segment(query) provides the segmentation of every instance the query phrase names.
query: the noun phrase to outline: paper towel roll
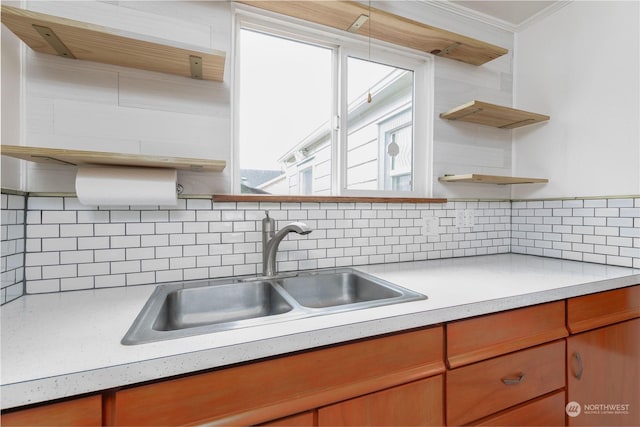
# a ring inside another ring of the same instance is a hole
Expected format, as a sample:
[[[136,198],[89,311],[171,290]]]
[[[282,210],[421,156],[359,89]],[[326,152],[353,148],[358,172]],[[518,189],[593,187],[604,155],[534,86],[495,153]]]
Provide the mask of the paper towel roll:
[[[76,193],[80,203],[86,205],[115,206],[113,205],[150,206],[156,205],[171,206],[177,205],[177,194],[176,189],[177,171],[173,169],[125,167],[79,167],[76,176]]]

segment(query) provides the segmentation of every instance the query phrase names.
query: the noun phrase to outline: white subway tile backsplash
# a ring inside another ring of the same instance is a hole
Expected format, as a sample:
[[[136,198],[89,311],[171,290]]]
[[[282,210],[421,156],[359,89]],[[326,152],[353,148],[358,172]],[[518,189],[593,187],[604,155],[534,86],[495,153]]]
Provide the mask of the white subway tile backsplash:
[[[543,206],[552,209],[551,213],[540,210],[529,212],[524,209],[512,209],[511,228],[512,226],[511,251],[517,253],[531,253],[528,247],[523,244],[521,234],[526,231],[526,224],[531,222],[532,216],[542,218],[543,224],[552,224],[552,233],[543,233],[542,237],[531,235],[527,236],[534,239],[534,245],[541,247],[544,242],[552,241],[552,248],[544,251],[544,256],[555,257],[616,265],[631,266],[638,263],[638,253],[634,251],[634,238],[640,237],[640,209],[637,208],[640,198],[613,198],[609,199],[596,199],[552,201],[544,201]],[[523,205],[518,202],[513,202],[512,207]],[[557,241],[560,233],[562,241]]]
[[[86,289],[90,289],[94,288],[94,277],[78,277],[76,278],[61,278],[60,283],[61,291],[65,291]]]
[[[39,238],[60,237],[60,226],[56,224],[51,224],[49,225],[32,225],[27,228],[27,234],[26,232],[28,238]]]
[[[623,217],[631,217],[636,218],[640,217],[640,207],[635,207],[637,208],[620,208],[620,216]]]
[[[107,249],[99,250],[99,249],[94,251],[95,259],[96,262],[109,261],[118,261],[125,260],[126,256],[126,252],[125,249]]]
[[[100,288],[117,287],[126,286],[126,276],[123,274],[110,274],[112,275],[95,276],[94,281],[96,288]]]
[[[76,250],[77,246],[77,242],[75,238],[53,238],[49,239],[42,239],[42,251],[45,252],[59,251],[70,250]]]
[[[127,223],[125,231],[126,235],[130,236],[135,235],[140,235],[155,234],[155,225],[152,223]]]
[[[109,237],[79,237],[78,240],[78,250],[91,249],[106,249],[110,248],[110,244]]]
[[[636,217],[636,199],[604,200],[566,200],[513,202],[461,201],[430,205],[370,203],[212,203],[204,199],[180,199],[178,208],[156,207],[141,209],[122,207],[112,210],[81,210],[74,198],[51,197],[27,203],[40,208],[28,211],[26,272],[29,293],[129,285],[257,273],[262,271],[261,240],[261,223],[266,207],[280,228],[290,221],[306,221],[315,231],[305,237],[291,234],[281,242],[277,264],[281,271],[441,258],[445,257],[514,252],[619,264],[636,262],[640,246],[639,221]],[[476,226],[459,228],[455,224],[457,208],[473,211]],[[422,236],[422,218],[428,215],[438,218],[440,235]],[[3,241],[3,252],[24,240]],[[17,257],[3,259],[3,266],[17,264]],[[16,228],[11,230],[11,237],[21,235]],[[3,228],[3,240],[9,235],[9,228]],[[59,223],[40,223],[59,219]],[[7,214],[8,220],[19,217]]]
[[[60,285],[60,279],[49,279],[47,280],[31,280],[27,281],[26,286],[26,293],[30,294],[39,293],[58,292],[61,290]]]
[[[32,211],[43,210],[64,210],[64,199],[60,197],[29,197],[27,204],[28,210]]]
[[[143,284],[154,283],[156,278],[155,272],[142,272],[138,273],[132,273],[126,274],[126,281],[127,285],[138,285]]]
[[[75,211],[42,211],[41,218],[42,224],[61,224],[70,223],[72,224],[77,222],[77,216]]]
[[[69,237],[90,236],[94,235],[94,224],[74,224],[72,225],[64,224],[60,226],[60,237]]]

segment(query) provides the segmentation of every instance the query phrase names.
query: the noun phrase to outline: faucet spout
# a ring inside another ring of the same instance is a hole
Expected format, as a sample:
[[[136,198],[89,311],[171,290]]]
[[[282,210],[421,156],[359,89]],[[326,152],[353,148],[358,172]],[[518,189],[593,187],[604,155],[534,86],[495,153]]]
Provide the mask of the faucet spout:
[[[274,276],[277,274],[276,261],[277,251],[280,243],[289,233],[294,232],[298,234],[305,235],[311,233],[312,229],[307,224],[300,222],[292,222],[274,234],[272,230],[267,231],[263,227],[263,276]]]

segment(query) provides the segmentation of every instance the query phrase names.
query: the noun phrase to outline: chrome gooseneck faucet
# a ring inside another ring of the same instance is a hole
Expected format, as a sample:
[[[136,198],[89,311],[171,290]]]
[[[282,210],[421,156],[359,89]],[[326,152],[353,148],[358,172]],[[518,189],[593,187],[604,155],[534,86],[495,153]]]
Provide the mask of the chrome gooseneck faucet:
[[[265,211],[266,216],[262,222],[262,236],[263,268],[263,276],[274,276],[277,274],[276,259],[278,247],[280,243],[288,233],[293,232],[303,235],[311,233],[312,229],[304,223],[300,222],[293,222],[288,224],[279,231],[275,232],[275,223],[273,219],[269,217],[268,211]]]

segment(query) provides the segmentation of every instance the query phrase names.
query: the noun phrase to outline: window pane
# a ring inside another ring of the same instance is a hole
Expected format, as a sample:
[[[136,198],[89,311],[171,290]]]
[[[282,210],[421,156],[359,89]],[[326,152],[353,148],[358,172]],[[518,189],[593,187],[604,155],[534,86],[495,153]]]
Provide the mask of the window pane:
[[[347,100],[348,104],[347,157],[347,171],[346,188],[354,190],[412,191],[413,140],[412,112],[413,106],[413,72],[407,70],[360,59],[349,57],[347,64]]]
[[[244,29],[240,32],[239,45],[239,111],[238,128],[241,189],[243,193],[303,194],[312,189],[314,194],[331,194],[331,132],[330,125],[332,94],[332,51],[329,49]],[[308,173],[301,173],[309,167]]]

